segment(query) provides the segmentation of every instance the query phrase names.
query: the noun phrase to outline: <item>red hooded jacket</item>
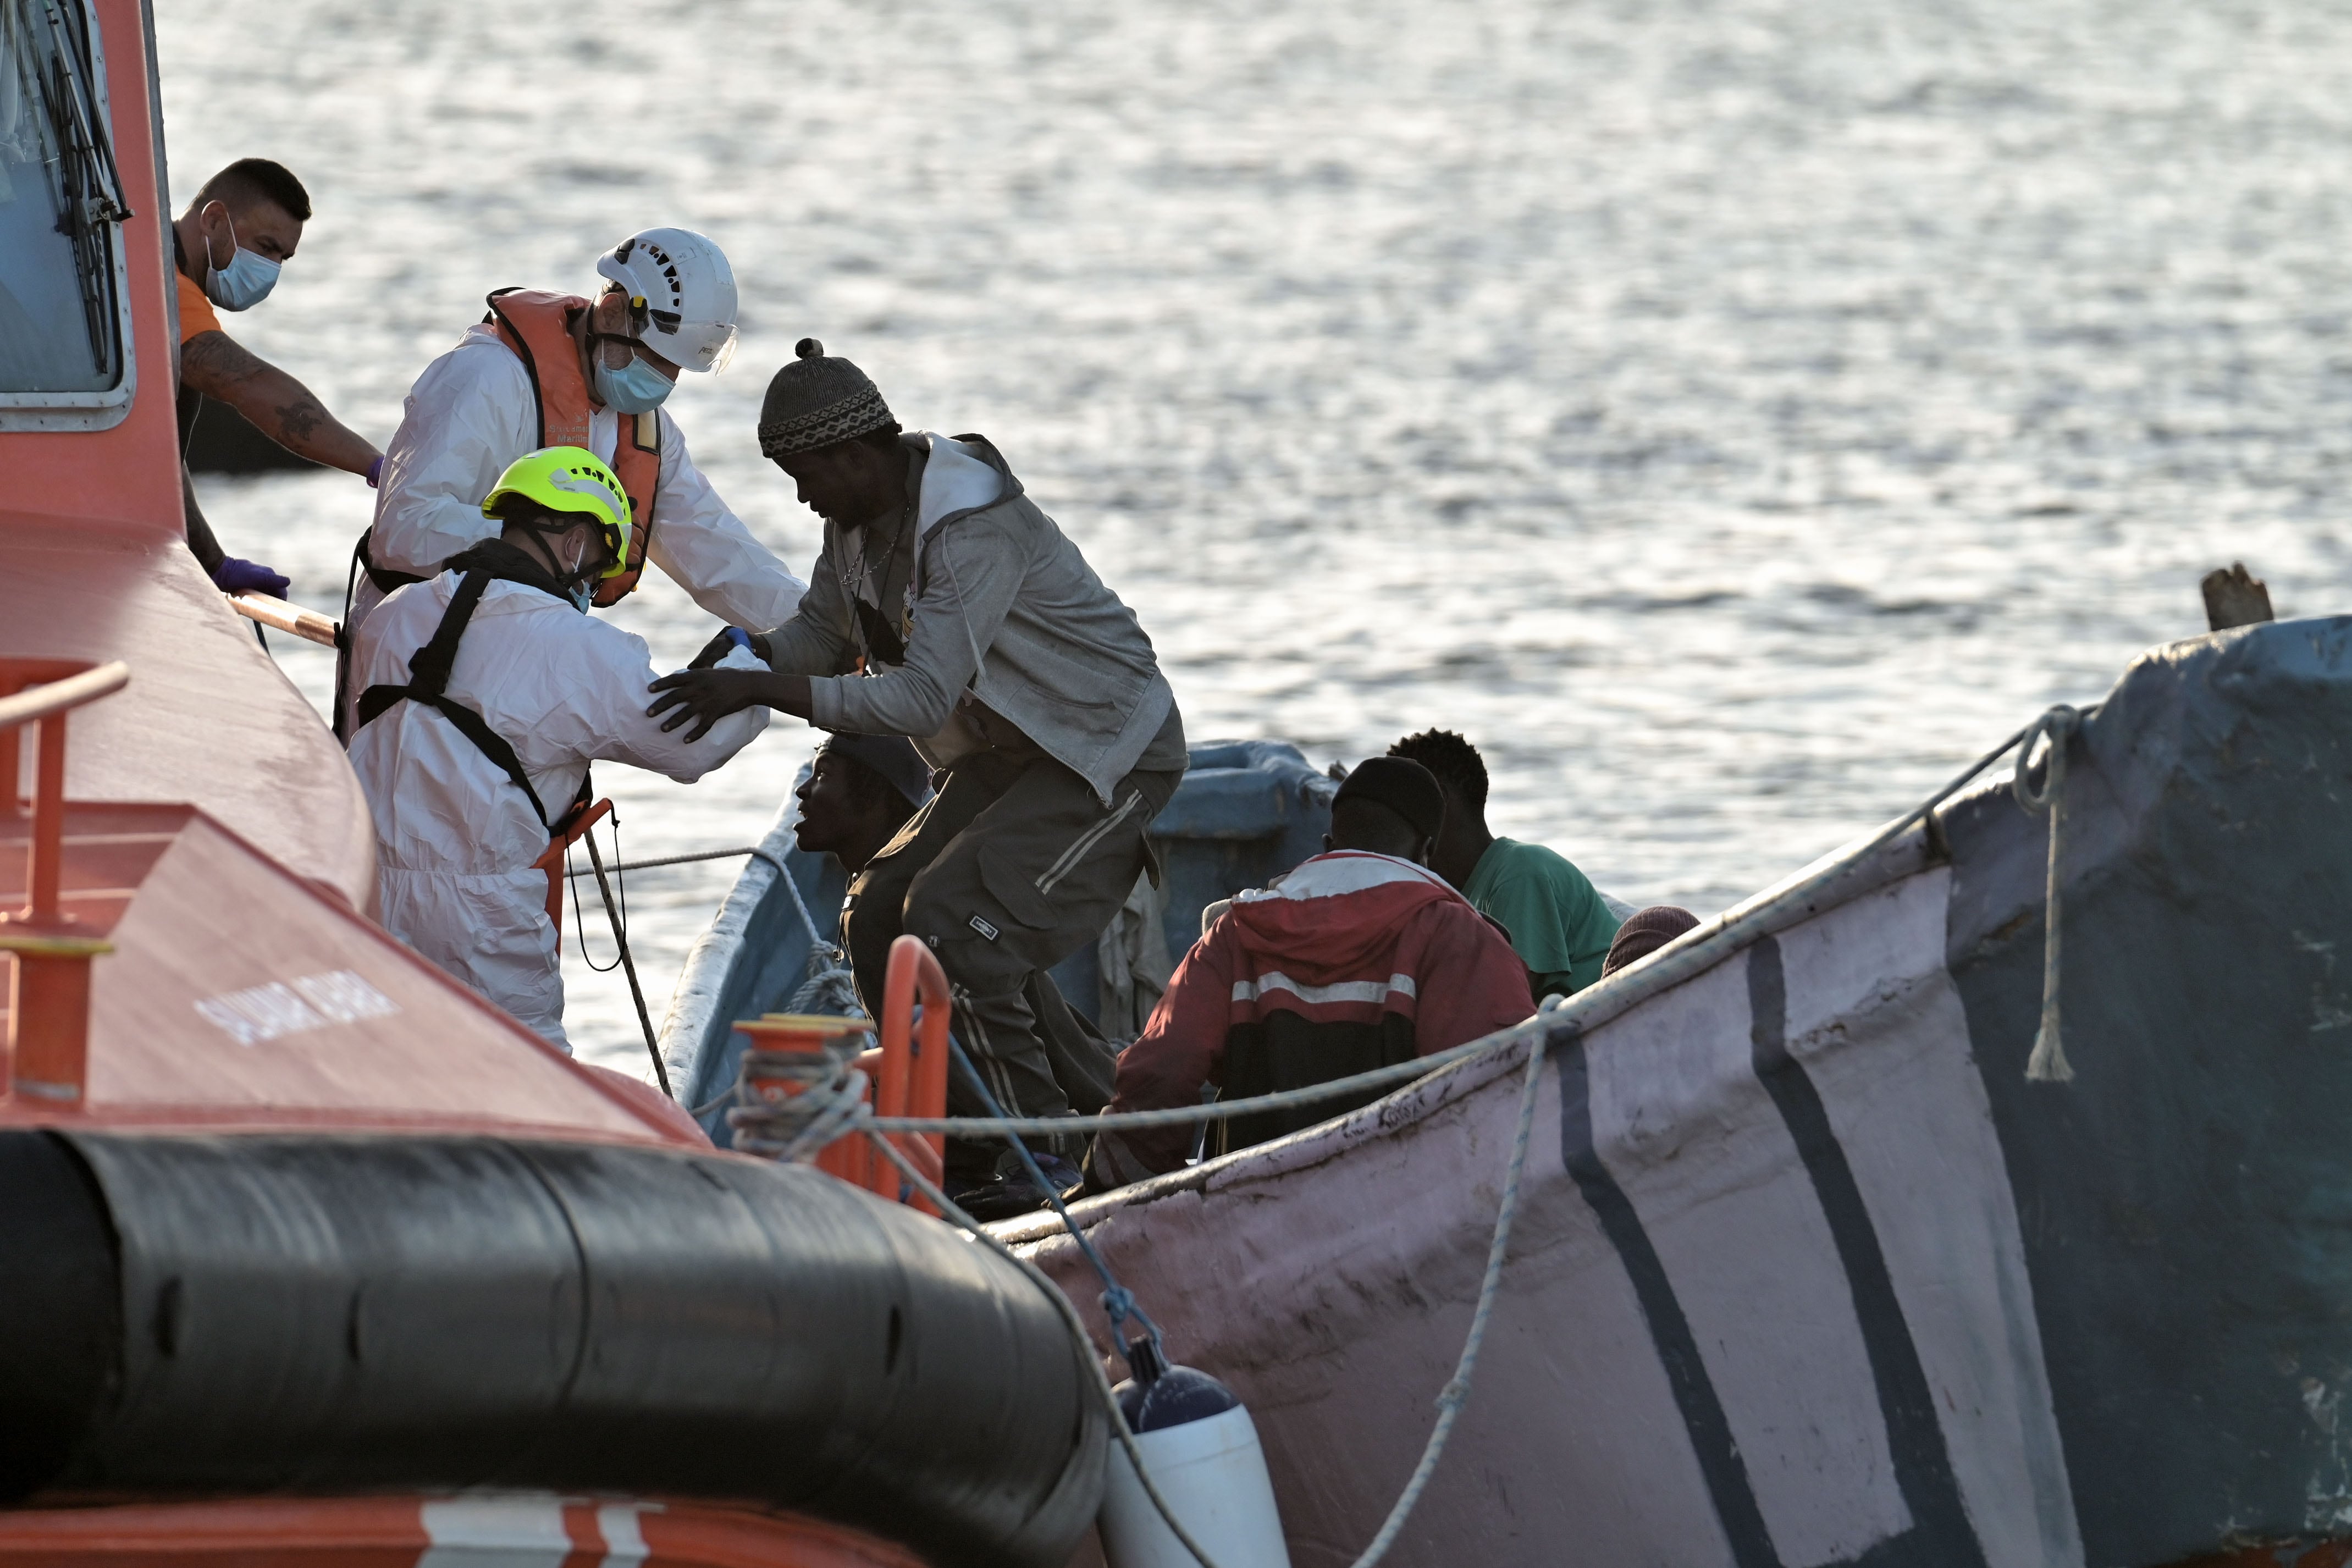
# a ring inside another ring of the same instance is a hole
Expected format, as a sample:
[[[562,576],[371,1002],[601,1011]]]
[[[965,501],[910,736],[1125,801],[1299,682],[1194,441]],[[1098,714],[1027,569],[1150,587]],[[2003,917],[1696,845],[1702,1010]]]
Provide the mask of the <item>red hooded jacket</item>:
[[[1306,860],[1269,889],[1243,893],[1185,957],[1144,1032],[1118,1058],[1112,1112],[1197,1104],[1202,1086],[1214,1082],[1229,1100],[1313,1084],[1443,1050],[1518,1023],[1533,1011],[1526,968],[1502,934],[1433,872],[1405,860],[1364,851],[1339,850]],[[1181,1127],[1098,1138],[1091,1167],[1097,1186],[1114,1185],[1181,1166],[1192,1145],[1192,1130]],[[1212,1131],[1208,1152],[1223,1152],[1315,1124],[1379,1097],[1376,1092],[1286,1111],[1234,1119]]]

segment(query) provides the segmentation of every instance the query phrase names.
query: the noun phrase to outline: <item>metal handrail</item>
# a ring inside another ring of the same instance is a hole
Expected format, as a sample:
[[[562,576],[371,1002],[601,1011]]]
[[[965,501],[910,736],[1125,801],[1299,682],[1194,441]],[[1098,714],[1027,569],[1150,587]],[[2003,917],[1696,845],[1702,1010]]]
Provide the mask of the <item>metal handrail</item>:
[[[232,609],[256,622],[331,648],[339,647],[340,625],[324,615],[256,591],[246,591],[227,595]]]
[[[82,705],[123,689],[130,676],[129,665],[118,659],[73,676],[36,686],[0,700],[0,731],[11,731]],[[6,785],[13,789],[15,780],[9,779]]]
[[[13,1004],[7,1023],[8,1058],[0,1065],[0,1095],[25,1093],[64,1105],[79,1103],[86,1079],[91,960],[111,946],[62,908],[68,712],[124,688],[130,669],[121,660],[85,668],[69,660],[0,659],[0,816],[18,816],[19,730],[38,723],[35,794],[26,848],[26,897],[24,908],[0,915],[0,948],[13,956]]]

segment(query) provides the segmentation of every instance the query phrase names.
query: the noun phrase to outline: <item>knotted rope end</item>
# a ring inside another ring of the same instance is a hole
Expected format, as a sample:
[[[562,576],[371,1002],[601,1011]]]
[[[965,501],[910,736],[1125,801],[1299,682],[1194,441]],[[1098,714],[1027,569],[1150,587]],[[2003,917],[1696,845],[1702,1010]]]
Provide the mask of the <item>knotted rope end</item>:
[[[2082,713],[2068,704],[2054,704],[2035,720],[2023,733],[2017,744],[2011,789],[2013,796],[2026,811],[2038,815],[2053,810],[2063,788],[2068,742],[2082,730]],[[2045,776],[2042,789],[2035,792],[2030,782],[2031,764],[2037,740],[2047,739]]]
[[[2055,1019],[2046,1019],[2038,1033],[2027,1065],[2025,1076],[2029,1082],[2072,1082],[2074,1074],[2064,1054],[2059,1030]]]

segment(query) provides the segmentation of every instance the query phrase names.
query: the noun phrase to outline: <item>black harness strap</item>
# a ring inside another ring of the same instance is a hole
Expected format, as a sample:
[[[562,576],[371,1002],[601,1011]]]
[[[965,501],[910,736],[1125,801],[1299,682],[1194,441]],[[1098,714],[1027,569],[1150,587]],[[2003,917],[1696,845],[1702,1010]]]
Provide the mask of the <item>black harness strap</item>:
[[[429,579],[379,566],[373,562],[370,549],[373,531],[372,528],[362,532],[355,546],[354,558],[360,569],[363,571],[381,594],[387,596],[400,587]]]
[[[552,833],[556,828],[510,744],[492,730],[479,712],[445,695],[457,646],[493,574],[480,569],[467,571],[432,638],[411,658],[408,685],[373,685],[361,697],[357,706],[358,722],[363,727],[401,700],[422,702],[437,710],[527,796],[541,822]],[[583,797],[589,788],[583,778]]]

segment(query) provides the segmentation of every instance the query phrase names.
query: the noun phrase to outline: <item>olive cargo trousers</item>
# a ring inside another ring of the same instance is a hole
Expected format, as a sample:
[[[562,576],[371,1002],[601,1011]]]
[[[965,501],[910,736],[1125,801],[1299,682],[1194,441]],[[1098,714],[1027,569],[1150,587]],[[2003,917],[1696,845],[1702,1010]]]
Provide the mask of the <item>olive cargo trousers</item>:
[[[1037,1117],[1073,1113],[1024,986],[1099,935],[1131,891],[1148,857],[1146,832],[1181,780],[1181,771],[1132,771],[1118,782],[1108,808],[1077,773],[1040,752],[991,748],[957,762],[933,797],[848,886],[841,925],[861,1002],[878,1018],[890,944],[904,931],[928,942],[956,991],[956,1036],[995,1099],[1009,1115]],[[1003,1142],[951,1140],[950,1168],[967,1177],[984,1177]],[[960,1073],[950,1072],[948,1112],[957,1117],[986,1114]],[[1038,1141],[1074,1159],[1083,1151],[1081,1139]]]

